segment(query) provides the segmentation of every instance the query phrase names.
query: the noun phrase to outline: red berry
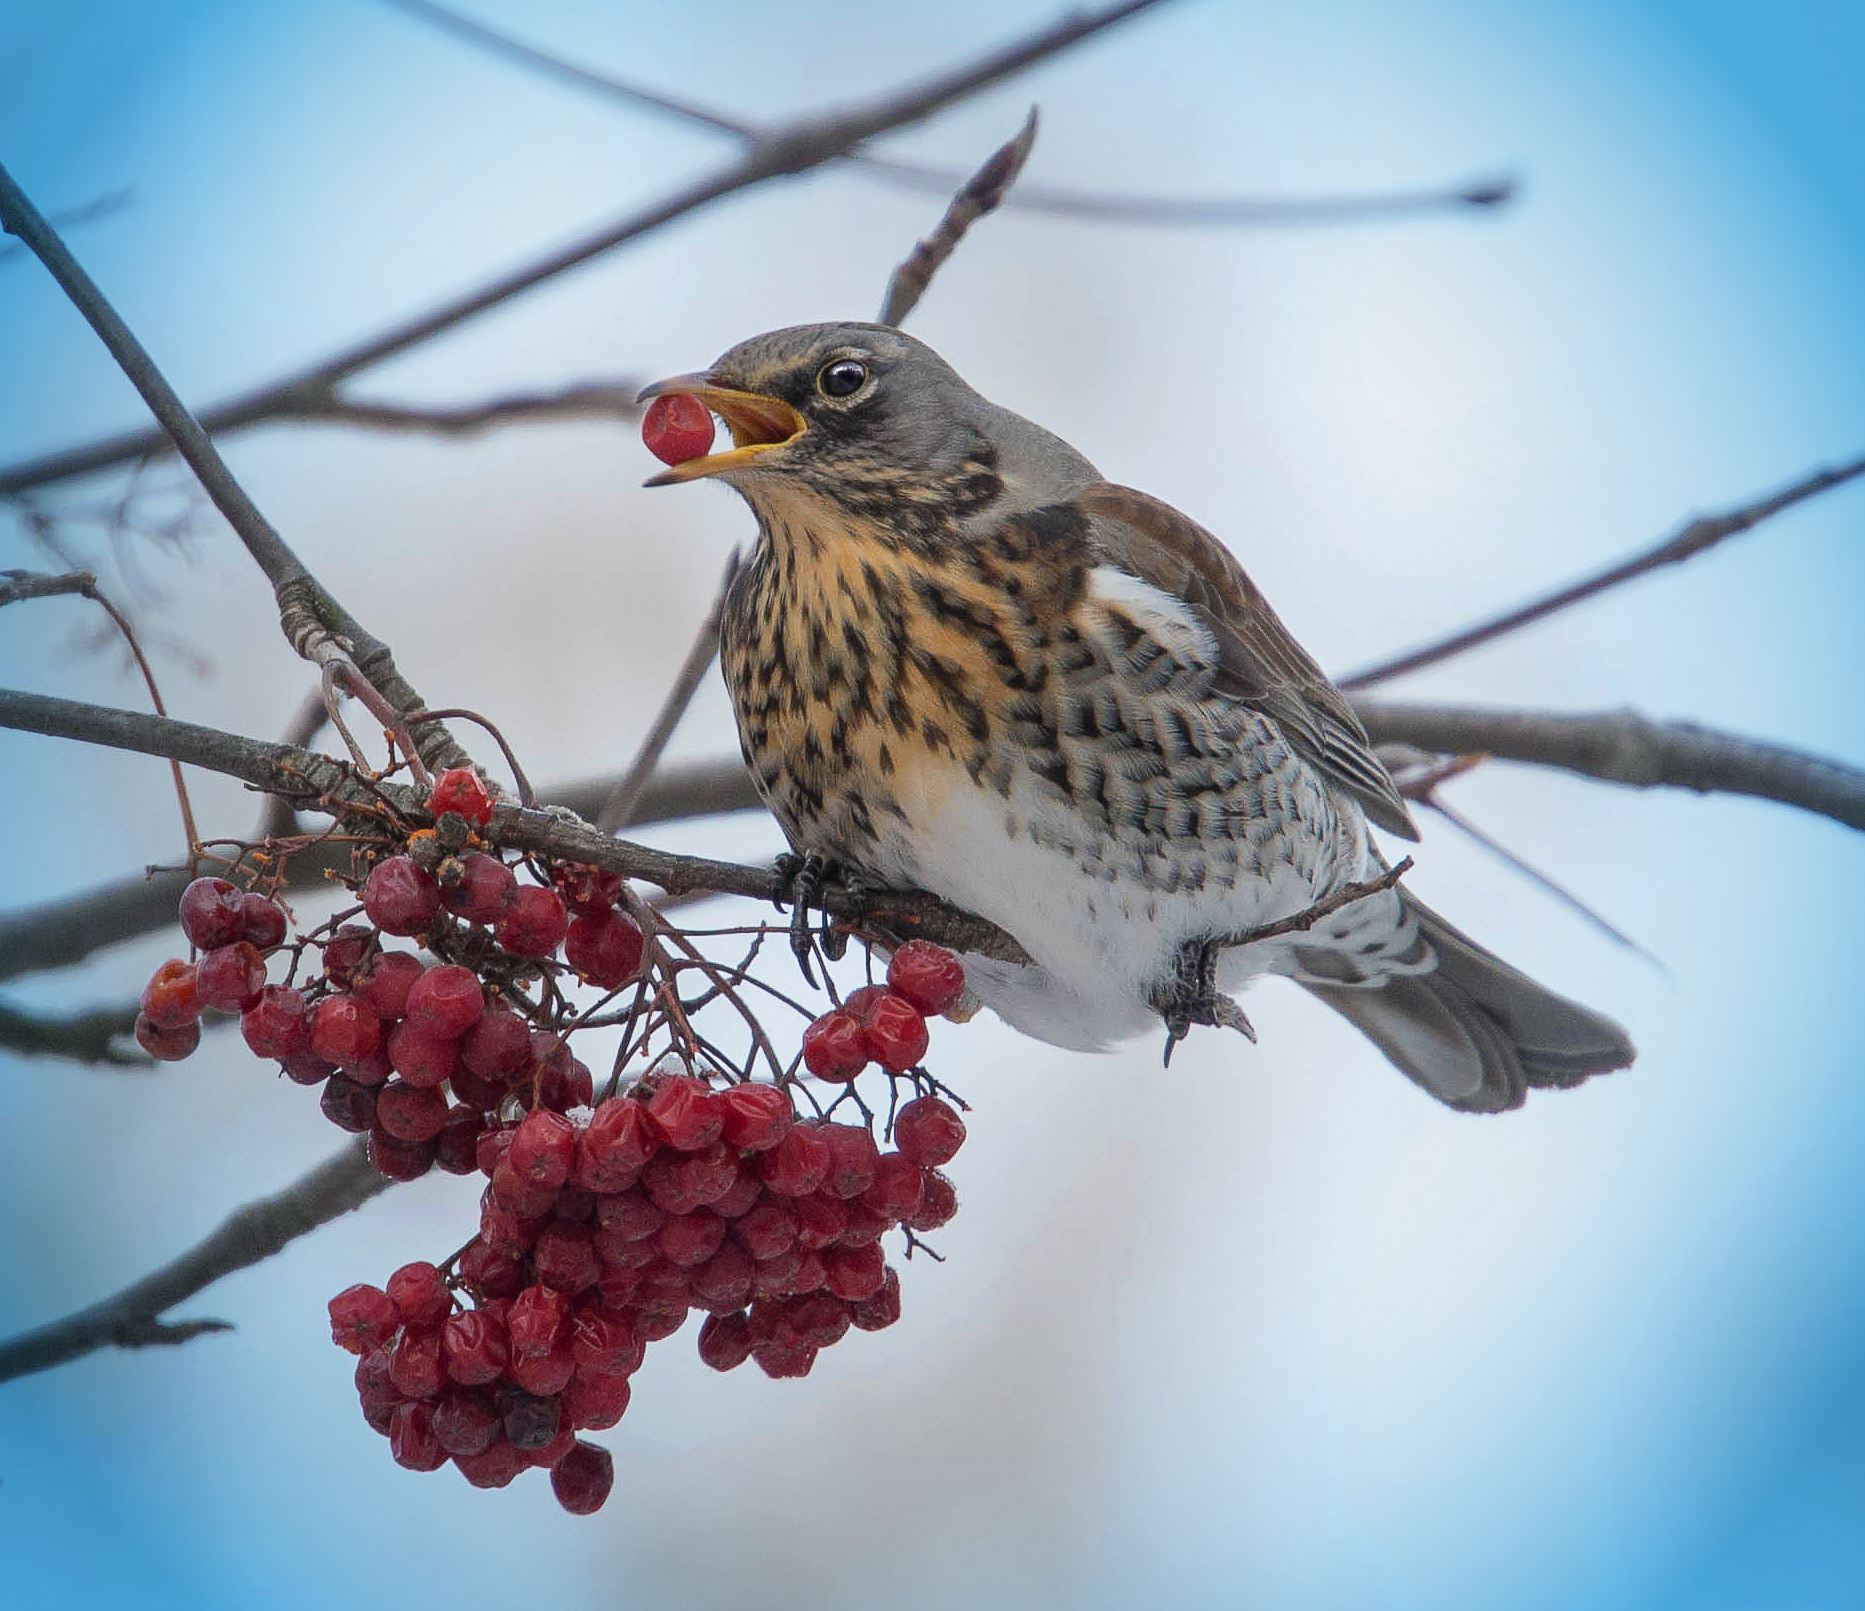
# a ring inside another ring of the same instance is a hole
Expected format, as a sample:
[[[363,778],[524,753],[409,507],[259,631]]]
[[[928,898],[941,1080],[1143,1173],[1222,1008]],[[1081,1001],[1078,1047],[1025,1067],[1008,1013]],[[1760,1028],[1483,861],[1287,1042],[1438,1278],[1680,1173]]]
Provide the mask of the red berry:
[[[404,1017],[409,991],[425,970],[424,964],[411,953],[395,951],[378,953],[365,960],[352,976],[352,990],[357,997],[367,1002],[384,1021],[392,1021]]]
[[[338,1065],[362,1063],[376,1051],[381,1039],[381,1022],[374,1010],[353,995],[338,993],[323,998],[311,1008],[308,1018],[311,1051],[320,1058]]]
[[[908,1228],[919,1233],[940,1229],[955,1216],[958,1205],[955,1189],[949,1178],[935,1167],[923,1171],[921,1200],[918,1207],[904,1222]]]
[[[880,1241],[886,1231],[899,1222],[897,1218],[881,1214],[870,1203],[880,1184],[877,1171],[877,1183],[860,1197],[839,1204],[843,1211],[843,1230],[835,1240],[838,1245],[855,1246]],[[921,1188],[916,1168],[913,1186],[915,1205]]]
[[[829,1147],[822,1137],[821,1127],[798,1125],[775,1147],[759,1157],[759,1172],[769,1190],[792,1198],[804,1196],[816,1190],[828,1172],[830,1164]]]
[[[179,905],[181,928],[191,943],[202,950],[208,950],[240,940],[244,936],[243,893],[227,880],[215,877],[200,877],[190,882],[181,894]]]
[[[317,1057],[307,1048],[287,1054],[280,1059],[281,1072],[296,1083],[306,1086],[315,1086],[335,1072],[334,1065]]]
[[[826,1273],[828,1291],[850,1302],[872,1297],[882,1289],[885,1271],[884,1254],[877,1242],[856,1247],[835,1247],[824,1250],[821,1255]]]
[[[263,1058],[284,1058],[308,1049],[308,1030],[305,1020],[305,1005],[303,995],[295,989],[283,986],[265,986],[258,1000],[243,1013],[241,1023],[242,1034],[252,1052]]]
[[[505,1160],[520,1179],[554,1191],[567,1180],[575,1158],[577,1130],[562,1114],[540,1109],[527,1114],[515,1130]]]
[[[425,1024],[403,1019],[389,1030],[385,1047],[390,1066],[411,1085],[429,1088],[438,1087],[453,1075],[459,1060],[459,1042],[455,1039],[439,1037]]]
[[[873,1184],[878,1164],[878,1151],[872,1135],[865,1126],[845,1124],[823,1124],[819,1132],[830,1153],[830,1166],[820,1187],[825,1194],[844,1199],[858,1197]]]
[[[650,1129],[669,1146],[683,1152],[694,1152],[709,1147],[720,1138],[726,1114],[721,1099],[701,1080],[688,1076],[676,1075],[663,1080],[647,1100],[646,1115]]]
[[[481,1301],[514,1298],[526,1283],[524,1268],[516,1255],[495,1249],[481,1240],[474,1240],[461,1254],[457,1268],[462,1282]]]
[[[469,1483],[478,1488],[504,1488],[528,1467],[524,1455],[503,1438],[502,1433],[483,1453],[476,1455],[455,1455],[454,1464]]]
[[[433,1142],[414,1142],[395,1137],[379,1124],[369,1132],[367,1145],[370,1161],[379,1172],[393,1180],[408,1181],[419,1178],[431,1168],[434,1156]]]
[[[552,880],[562,898],[571,910],[578,913],[604,910],[615,905],[620,897],[623,886],[622,875],[586,864],[570,863],[556,863],[551,870]]]
[[[574,1360],[566,1342],[546,1355],[515,1357],[510,1368],[511,1379],[527,1393],[543,1398],[554,1398],[565,1390],[574,1377]]]
[[[612,989],[626,983],[638,973],[645,949],[641,930],[625,916],[609,908],[580,914],[570,922],[564,944],[564,958],[581,977],[603,988]]]
[[[409,1143],[430,1143],[441,1131],[447,1120],[448,1106],[445,1096],[436,1089],[415,1086],[399,1080],[388,1082],[377,1094],[377,1127],[390,1136]]]
[[[143,1014],[139,1013],[133,1025],[134,1037],[144,1052],[156,1061],[178,1061],[186,1058],[198,1048],[201,1032],[198,1021],[171,1027],[164,1027],[153,1023]]]
[[[504,1375],[509,1363],[509,1341],[505,1323],[496,1315],[483,1308],[451,1314],[442,1325],[442,1351],[447,1373],[456,1382],[466,1386],[486,1385]]]
[[[794,1117],[789,1093],[772,1085],[743,1082],[728,1086],[718,1097],[723,1116],[722,1137],[729,1146],[741,1150],[764,1151],[776,1145],[791,1128]]]
[[[396,1407],[391,1416],[389,1437],[392,1458],[405,1469],[420,1471],[436,1470],[447,1461],[447,1452],[442,1448],[434,1427],[434,1408],[426,1403],[410,1403]]]
[[[489,1080],[507,1082],[527,1066],[531,1059],[530,1032],[523,1019],[507,1008],[494,1006],[486,1008],[480,1019],[466,1034],[459,1044],[460,1063],[473,1073]]]
[[[860,1202],[883,1221],[897,1223],[909,1217],[919,1209],[922,1193],[922,1171],[920,1165],[899,1152],[886,1152],[878,1158],[873,1182],[862,1194]]]
[[[924,1014],[903,996],[887,991],[867,1002],[860,1014],[863,1031],[863,1043],[868,1055],[890,1073],[903,1073],[917,1065],[925,1055],[930,1040]]]
[[[141,1013],[154,1027],[173,1030],[194,1023],[199,1019],[203,1004],[199,996],[197,966],[172,958],[161,964],[155,971],[142,992]]]
[[[701,1327],[697,1343],[700,1360],[714,1370],[728,1371],[742,1364],[751,1355],[752,1341],[748,1316],[741,1310],[730,1313],[710,1315]]]
[[[340,1074],[332,1074],[320,1094],[320,1107],[326,1119],[351,1134],[365,1133],[374,1126],[376,1115],[376,1091]]]
[[[802,1046],[805,1064],[816,1077],[838,1083],[850,1082],[868,1065],[869,1057],[863,1026],[852,1012],[837,1009],[818,1017],[805,1029]]]
[[[726,1241],[712,1256],[692,1270],[689,1283],[694,1303],[714,1313],[722,1313],[740,1308],[752,1298],[755,1284],[755,1265],[750,1256],[736,1243]]]
[[[910,1101],[900,1108],[894,1120],[893,1141],[900,1153],[921,1166],[939,1166],[949,1161],[960,1149],[966,1135],[965,1123],[954,1109],[937,1097],[921,1096]]]
[[[552,1491],[566,1512],[576,1515],[589,1515],[600,1509],[609,1496],[613,1486],[613,1462],[610,1453],[597,1445],[578,1439],[567,1455],[551,1469]]]
[[[576,1429],[607,1429],[616,1425],[627,1409],[631,1395],[630,1383],[625,1376],[586,1371],[579,1368],[561,1398],[565,1424]]]
[[[616,1193],[633,1184],[646,1161],[652,1156],[659,1142],[649,1126],[645,1106],[631,1098],[609,1098],[597,1106],[586,1129],[578,1137],[575,1174],[578,1184],[593,1192]]]
[[[533,1249],[533,1268],[538,1281],[563,1293],[573,1295],[595,1285],[601,1274],[601,1265],[593,1245],[593,1234],[589,1226],[554,1222],[542,1231]]]
[[[442,771],[435,781],[429,800],[429,808],[436,817],[448,811],[455,811],[475,827],[483,827],[490,821],[494,807],[494,800],[488,787],[471,768],[457,767]]]
[[[711,413],[699,399],[688,394],[670,393],[654,398],[649,404],[642,418],[641,432],[644,445],[665,464],[676,465],[704,456],[710,452],[714,439],[714,425]]]
[[[370,872],[363,887],[362,900],[369,917],[384,932],[402,936],[419,936],[432,927],[440,912],[440,890],[436,880],[406,855],[397,855],[379,862]]]
[[[288,924],[286,912],[273,901],[256,893],[248,893],[241,897],[242,939],[264,952],[275,948],[284,941]]]
[[[335,983],[348,987],[377,951],[377,939],[374,929],[362,924],[346,922],[323,945],[322,960],[325,973]]]
[[[819,1347],[829,1347],[840,1341],[850,1328],[850,1319],[847,1304],[827,1291],[816,1291],[795,1299],[786,1306],[785,1325],[801,1340]]]
[[[731,1185],[723,1195],[713,1200],[710,1206],[723,1219],[734,1220],[750,1210],[764,1199],[764,1186],[756,1171],[755,1163],[749,1156],[738,1162]]]
[[[401,1324],[401,1315],[388,1294],[373,1285],[356,1283],[329,1300],[328,1309],[332,1339],[338,1346],[359,1355],[391,1339]]]
[[[494,926],[495,937],[506,950],[525,957],[547,957],[553,955],[567,937],[570,919],[564,903],[555,891],[532,885],[516,887]]]
[[[754,1347],[753,1358],[766,1375],[774,1379],[800,1378],[808,1375],[816,1360],[818,1351],[813,1345],[803,1344],[788,1346],[777,1344],[767,1344]]]
[[[196,965],[197,991],[202,1006],[225,1012],[242,1012],[256,1001],[266,982],[266,966],[259,948],[251,942],[242,940],[208,951]]]
[[[572,1322],[571,1347],[578,1374],[627,1375],[640,1367],[644,1349],[627,1317],[602,1307],[588,1307],[579,1311]]]
[[[658,1236],[658,1244],[663,1257],[671,1264],[681,1268],[690,1268],[704,1262],[720,1249],[726,1234],[726,1221],[702,1208],[666,1219]]]
[[[398,1268],[386,1282],[386,1292],[404,1323],[415,1326],[433,1326],[446,1319],[451,1307],[449,1295],[437,1266],[425,1261],[415,1261]]]
[[[797,1224],[796,1246],[802,1251],[817,1251],[840,1240],[848,1225],[848,1203],[818,1190],[795,1200],[794,1208]]]
[[[964,971],[956,956],[946,948],[925,940],[913,939],[904,943],[893,955],[888,965],[887,980],[889,987],[907,1000],[922,1013],[929,1016],[941,1014],[957,1004],[965,988]]]
[[[442,881],[442,901],[445,908],[467,922],[490,925],[498,920],[517,888],[512,870],[496,857],[480,852],[468,852],[458,858],[459,876],[456,881]]]
[[[478,1023],[484,1013],[484,1001],[479,978],[470,968],[448,964],[427,968],[412,984],[407,995],[404,1017],[409,1026],[419,1025],[424,1031],[441,1040],[457,1040]]]
[[[446,1393],[433,1408],[433,1428],[435,1437],[448,1455],[457,1457],[482,1454],[502,1437],[501,1417],[476,1396],[465,1393]]]
[[[491,1179],[491,1201],[525,1223],[515,1229],[527,1249],[542,1229],[557,1196],[558,1187],[520,1176],[511,1163],[508,1149],[507,1156],[496,1163]],[[501,1233],[497,1240],[506,1243],[512,1242],[512,1228],[495,1221]],[[492,1231],[487,1230],[488,1240],[494,1239]]]
[[[899,1277],[891,1266],[885,1270],[882,1287],[869,1297],[857,1301],[850,1306],[849,1316],[854,1328],[869,1332],[881,1330],[893,1324],[899,1319],[901,1310]]]
[[[547,1031],[534,1031],[531,1045],[536,1058],[530,1080],[539,1104],[562,1114],[573,1108],[590,1106],[593,1102],[593,1080],[587,1067],[570,1053],[567,1046],[555,1035]]]
[[[550,1287],[534,1284],[523,1289],[513,1300],[506,1320],[512,1356],[540,1358],[552,1353],[564,1342],[569,1314],[568,1299]]]
[[[445,1125],[435,1139],[435,1162],[443,1171],[462,1176],[474,1173],[477,1167],[477,1144],[486,1124],[483,1115],[476,1107],[455,1104],[449,1109]]]
[[[767,1196],[732,1223],[730,1232],[733,1238],[754,1260],[771,1258],[788,1250],[796,1244],[798,1227],[797,1212],[790,1199]]]

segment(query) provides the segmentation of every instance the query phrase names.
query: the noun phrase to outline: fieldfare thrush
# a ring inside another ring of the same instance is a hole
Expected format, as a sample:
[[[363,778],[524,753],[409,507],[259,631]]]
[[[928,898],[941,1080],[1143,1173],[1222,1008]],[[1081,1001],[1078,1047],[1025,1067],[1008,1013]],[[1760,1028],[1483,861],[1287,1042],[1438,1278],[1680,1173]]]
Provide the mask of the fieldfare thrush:
[[[1158,499],[1102,480],[1089,460],[1053,434],[979,396],[929,347],[889,327],[851,323],[785,328],[736,345],[705,372],[662,381],[641,394],[691,393],[727,423],[735,445],[666,470],[650,486],[717,477],[742,494],[758,521],[757,548],[730,588],[720,648],[746,759],[760,792],[804,863],[874,887],[921,888],[991,920],[1022,944],[1031,965],[966,956],[967,977],[980,999],[1019,1030],[1059,1046],[1094,1051],[1160,1023],[1247,1023],[1227,994],[1264,972],[1288,976],[1354,1023],[1406,1075],[1450,1107],[1490,1113],[1519,1106],[1529,1087],[1566,1086],[1630,1063],[1634,1049],[1618,1024],[1536,984],[1397,887],[1345,905],[1306,931],[1215,952],[1211,942],[1295,915],[1385,868],[1369,829],[1417,838],[1408,808],[1354,713],[1218,539]]]

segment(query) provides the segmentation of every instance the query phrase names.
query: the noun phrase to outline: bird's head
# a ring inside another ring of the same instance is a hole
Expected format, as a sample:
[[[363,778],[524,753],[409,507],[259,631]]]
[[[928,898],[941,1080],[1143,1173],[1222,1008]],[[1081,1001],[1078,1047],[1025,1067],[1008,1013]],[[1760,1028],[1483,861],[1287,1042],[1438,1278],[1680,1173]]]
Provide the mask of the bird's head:
[[[1057,438],[979,397],[929,346],[888,326],[852,322],[791,327],[752,338],[733,347],[704,372],[668,378],[642,390],[642,401],[673,392],[692,395],[724,420],[732,435],[732,447],[675,465],[648,480],[649,487],[717,477],[736,488],[762,517],[802,500],[871,519],[942,511],[964,517],[1009,497],[1028,507],[1065,496],[1094,476],[1090,466]],[[1030,482],[1025,496],[1017,496],[1019,481]]]

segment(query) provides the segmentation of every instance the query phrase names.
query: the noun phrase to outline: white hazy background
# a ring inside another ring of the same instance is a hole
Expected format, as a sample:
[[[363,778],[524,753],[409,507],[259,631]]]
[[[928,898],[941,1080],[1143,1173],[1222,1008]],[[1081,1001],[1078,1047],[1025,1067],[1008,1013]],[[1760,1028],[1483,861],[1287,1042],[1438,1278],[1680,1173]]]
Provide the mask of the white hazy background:
[[[1498,765],[1454,785],[1455,803],[1631,931],[1666,967],[1633,960],[1439,825],[1412,880],[1424,897],[1516,962],[1634,1027],[1638,1067],[1490,1122],[1440,1111],[1298,991],[1269,985],[1251,1002],[1262,1045],[1201,1033],[1162,1074],[1154,1043],[1098,1060],[1048,1050],[984,1021],[935,1031],[934,1067],[975,1103],[943,1265],[909,1265],[901,1325],[833,1348],[802,1384],[705,1372],[683,1338],[655,1349],[613,1448],[617,1494],[596,1520],[564,1517],[539,1477],[494,1494],[398,1470],[362,1422],[322,1317],[330,1293],[461,1241],[475,1184],[438,1177],[394,1193],[191,1304],[240,1328],[172,1351],[103,1355],[0,1390],[0,1557],[23,1605],[305,1607],[441,1596],[555,1605],[1815,1606],[1856,1604],[1865,1436],[1856,911],[1865,852],[1842,828],[1747,801],[1633,793]],[[1860,25],[1816,4],[1204,4],[1170,6],[890,144],[968,168],[1042,104],[1032,179],[1190,194],[1358,192],[1514,171],[1525,192],[1497,214],[1299,231],[1116,229],[1004,213],[968,239],[910,323],[978,386],[1223,534],[1310,649],[1340,671],[1557,582],[1865,443],[1865,210],[1843,72]],[[48,209],[130,184],[133,207],[72,242],[187,397],[206,404],[433,302],[725,159],[716,137],[578,99],[367,2],[32,5],[0,13],[0,155]],[[294,426],[238,436],[227,454],[265,510],[435,700],[493,713],[541,782],[618,766],[631,753],[748,517],[725,491],[643,492],[651,462],[625,428],[550,426],[455,443]],[[333,1147],[315,1103],[220,1036],[190,1063],[146,1075],[0,1062],[0,1330],[77,1308],[160,1262]],[[1822,500],[1704,561],[1411,681],[1407,695],[1685,716],[1859,757],[1860,493]],[[595,374],[654,378],[780,323],[872,315],[889,270],[941,205],[841,169],[737,198],[572,275],[357,383],[359,395],[456,401]],[[866,95],[1044,20],[1043,3],[656,7],[554,0],[480,11],[545,45],[758,119]],[[265,736],[307,687],[232,536],[208,519],[188,555],[138,551],[141,590],[110,571],[158,642],[194,646],[159,663],[176,714]],[[175,855],[167,777],[150,761],[0,734],[11,906]],[[35,266],[0,263],[0,447],[8,459],[142,420],[134,396]],[[140,707],[113,657],[79,652],[76,603],[6,611],[0,682]],[[163,935],[15,992],[48,1007],[116,997],[174,947]],[[746,817],[668,831],[665,842],[749,859],[779,848],[772,824]],[[723,690],[709,684],[674,751],[715,756],[734,746]],[[251,800],[196,777],[204,832],[243,833]],[[0,526],[4,564],[42,564],[19,527]]]

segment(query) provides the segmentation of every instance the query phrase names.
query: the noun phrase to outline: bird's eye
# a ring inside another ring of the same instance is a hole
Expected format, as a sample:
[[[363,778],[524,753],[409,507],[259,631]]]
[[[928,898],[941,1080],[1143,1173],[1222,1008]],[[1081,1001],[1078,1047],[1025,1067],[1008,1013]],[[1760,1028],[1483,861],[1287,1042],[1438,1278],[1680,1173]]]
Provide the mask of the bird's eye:
[[[826,365],[819,374],[817,381],[818,389],[827,397],[837,399],[847,398],[859,390],[869,377],[865,364],[851,359],[841,359]]]

